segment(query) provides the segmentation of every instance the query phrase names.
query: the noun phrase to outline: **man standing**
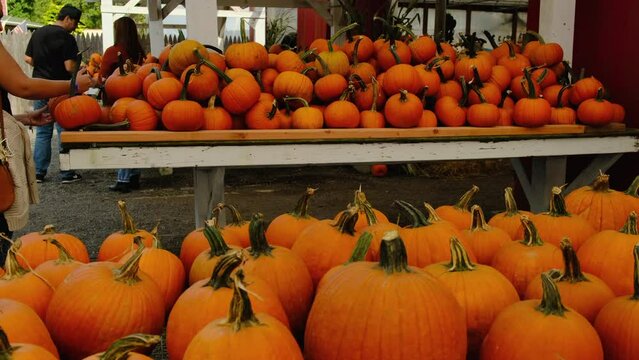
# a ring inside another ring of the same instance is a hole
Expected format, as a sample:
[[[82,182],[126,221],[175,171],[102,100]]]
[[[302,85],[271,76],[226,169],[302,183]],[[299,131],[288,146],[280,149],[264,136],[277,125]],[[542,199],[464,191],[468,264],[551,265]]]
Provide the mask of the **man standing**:
[[[25,55],[25,61],[34,67],[32,77],[54,80],[69,80],[75,67],[78,54],[78,47],[75,39],[71,34],[80,23],[82,12],[74,6],[64,5],[61,9],[54,24],[44,26],[34,31],[28,44]],[[34,151],[34,157],[36,168],[36,179],[38,183],[43,182],[48,170],[51,160],[51,142],[54,124],[37,127]],[[82,180],[81,176],[73,171],[60,171],[61,181],[64,184]],[[34,109],[39,109],[48,104],[48,98],[35,101]],[[59,136],[62,129],[59,125],[54,123]]]

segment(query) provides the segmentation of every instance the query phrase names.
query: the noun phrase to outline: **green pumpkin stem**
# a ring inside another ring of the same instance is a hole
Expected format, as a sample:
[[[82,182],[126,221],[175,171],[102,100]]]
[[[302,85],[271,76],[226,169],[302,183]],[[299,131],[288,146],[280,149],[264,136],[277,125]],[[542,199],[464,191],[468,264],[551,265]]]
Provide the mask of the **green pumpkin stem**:
[[[441,66],[435,66],[434,68],[438,75],[442,84],[444,84],[448,81],[445,76],[442,69],[441,70]]]
[[[353,235],[356,233],[354,228],[359,216],[358,212],[358,208],[354,206],[350,206],[349,208],[341,213],[338,219],[333,226],[337,229],[339,233]]]
[[[519,215],[519,209],[517,209],[517,202],[515,201],[515,197],[513,194],[513,188],[509,187],[505,188],[504,191],[504,201],[506,204],[506,216],[515,216]]]
[[[215,220],[208,220],[205,224],[203,230],[203,234],[207,240],[211,250],[208,251],[209,259],[227,254],[231,250],[224,240]]]
[[[313,54],[316,54],[316,48],[313,48],[306,51],[299,55],[299,58],[303,61],[305,61],[307,57]]]
[[[272,105],[271,109],[267,115],[266,117],[270,120],[272,120],[275,116],[277,113],[278,108],[277,107],[277,101],[275,98],[272,103]]]
[[[330,68],[329,67],[325,60],[321,56],[317,55],[316,59],[320,64],[322,68],[322,76],[325,76],[331,74]]]
[[[136,333],[138,334],[132,334],[119,339],[112,343],[109,347],[103,354],[99,355],[99,360],[125,360],[129,358],[129,353],[136,351],[142,351],[150,349],[161,341],[161,336],[155,335]]]
[[[475,92],[478,96],[482,104],[486,103],[486,101],[485,97],[482,92],[478,89],[478,86],[471,86],[471,90]]]
[[[312,66],[309,66],[305,68],[301,71],[301,74],[306,75],[308,72],[313,71],[317,71],[317,68]]]
[[[250,255],[254,258],[258,258],[263,255],[266,256],[272,256],[272,252],[275,248],[271,246],[268,242],[266,238],[265,233],[266,228],[264,219],[262,213],[257,213],[253,215],[253,216],[249,226],[249,232],[250,242],[251,246],[249,251]]]
[[[536,308],[537,311],[541,312],[545,315],[563,316],[568,309],[563,305],[559,291],[556,284],[552,279],[550,274],[544,271],[541,275],[543,294],[540,304]]]
[[[226,84],[230,84],[233,80],[227,74],[212,63],[200,53],[197,48],[193,48],[193,53],[198,57],[199,61],[203,63],[217,73],[217,74]]]
[[[309,103],[304,99],[300,97],[296,97],[284,96],[283,99],[288,106],[288,103],[294,101],[298,101],[302,103],[303,107],[309,107]]]
[[[118,200],[118,207],[120,211],[122,219],[123,225],[123,234],[133,234],[137,233],[137,229],[134,222],[132,217],[128,211],[126,207],[126,202],[122,200]]]
[[[529,247],[536,246],[543,246],[544,243],[539,235],[535,225],[529,217],[523,214],[520,219],[524,229],[524,233],[523,240],[519,242]]]
[[[187,71],[181,93],[180,100],[184,101],[187,100],[188,94],[188,86],[191,78],[195,71],[195,69],[193,68]]]
[[[149,71],[152,73],[156,75],[156,81],[162,79],[162,75],[161,73],[162,71],[156,67],[154,67]]]
[[[355,41],[352,57],[352,66],[356,68],[359,63],[358,59],[359,47],[361,42],[363,38],[362,36],[358,36],[358,37]]]
[[[357,24],[359,23],[353,23],[339,30],[333,35],[330,38],[327,42],[329,52],[333,52],[334,51],[333,44],[336,40],[340,36],[348,31],[353,29],[360,25]]]
[[[359,208],[359,211],[364,211],[367,221],[368,225],[373,225],[379,223],[376,214],[374,213],[372,204],[368,201],[365,194],[360,188],[355,193],[355,197],[354,201],[355,205]]]
[[[521,83],[525,93],[527,93],[529,99],[536,99],[537,97],[536,91],[533,80],[532,79],[531,73],[529,68],[524,68],[524,78]],[[527,83],[527,86],[523,85]]]
[[[556,108],[563,108],[564,105],[562,99],[564,92],[572,86],[573,85],[570,84],[562,86],[562,87],[558,93],[557,99],[557,103]]]
[[[454,208],[459,209],[465,211],[469,211],[469,205],[471,201],[475,195],[479,190],[479,186],[473,185],[468,191],[464,193],[457,203],[454,206]]]
[[[437,57],[432,60],[426,65],[426,69],[427,71],[431,71],[435,68],[440,66],[440,63],[445,61],[450,59],[449,58],[448,56],[444,56],[442,57]]]
[[[626,191],[624,192],[625,194],[636,198],[639,197],[639,176],[637,176],[633,181]]]
[[[242,43],[246,43],[249,42],[249,39],[246,33],[246,29],[245,20],[244,18],[240,18],[240,31],[241,41]]]
[[[230,213],[232,218],[230,222],[226,225],[236,226],[240,226],[244,225],[247,221],[243,219],[241,214],[235,206],[227,204],[221,203],[217,205],[221,208],[227,209]]]
[[[604,95],[605,95],[603,87],[599,87],[597,90],[597,94],[595,99],[597,102],[601,102],[605,101]]]
[[[22,244],[21,240],[13,241],[7,252],[7,254],[4,265],[5,274],[2,277],[2,279],[9,280],[21,277],[29,272],[29,271],[21,266],[17,259],[17,254]],[[9,238],[4,237],[1,233],[2,237],[2,240],[11,242]]]
[[[484,85],[480,77],[478,70],[476,66],[472,66],[473,76],[472,82],[476,89],[480,89],[484,87]],[[481,102],[485,102],[485,99],[484,101]]]
[[[443,221],[442,220],[439,216],[434,208],[431,204],[424,202],[424,204],[423,205],[426,211],[425,213],[427,216],[427,224],[431,224]]]
[[[468,101],[468,87],[466,82],[464,76],[460,76],[459,82],[460,82],[462,90],[462,96],[460,100],[459,101],[459,106],[462,107],[466,106],[466,105]]]
[[[450,240],[451,261],[446,266],[449,272],[455,272],[470,271],[474,270],[476,266],[472,262],[466,250],[460,240],[453,235]]]
[[[379,263],[381,268],[389,275],[401,272],[411,272],[408,266],[407,254],[405,246],[399,235],[399,232],[395,230],[391,230],[384,234],[380,245],[380,259]]]
[[[298,219],[305,219],[310,218],[309,211],[308,212],[310,200],[315,194],[318,189],[309,187],[300,198],[297,203],[295,209],[288,213]]]
[[[478,231],[488,231],[490,228],[485,219],[484,213],[479,205],[473,205],[470,210],[471,211],[472,223],[470,228],[471,232]]]
[[[626,222],[622,228],[620,230],[621,233],[629,235],[639,235],[639,233],[637,225],[637,213],[633,210],[629,215]]]
[[[550,201],[549,210],[547,214],[554,217],[561,217],[570,216],[566,208],[565,200],[560,187],[556,186],[552,188]]]
[[[244,262],[245,258],[242,251],[236,251],[221,257],[218,261],[213,270],[210,278],[206,285],[211,287],[215,290],[222,288],[231,288],[232,284],[231,274]]]
[[[575,283],[580,282],[589,281],[585,276],[581,270],[579,260],[575,251],[569,239],[567,238],[563,238],[560,243],[560,249],[561,249],[564,262],[564,270],[563,274],[559,277],[558,281],[565,281],[571,283]]]
[[[53,245],[58,249],[58,254],[59,252],[58,259],[54,262],[57,264],[65,264],[74,262],[75,260],[71,254],[68,251],[57,239],[53,238],[48,238],[50,239],[44,239],[43,241],[47,242]]]
[[[389,50],[391,53],[396,63],[397,64],[401,64],[401,60],[399,56],[396,51],[396,43],[394,42],[390,44],[389,45]]]
[[[139,264],[142,256],[145,249],[145,246],[142,241],[142,237],[135,235],[134,242],[137,246],[137,248],[131,257],[120,267],[115,271],[115,280],[131,285],[140,281],[140,279],[138,276],[139,268]]]
[[[633,281],[633,285],[634,289],[632,297],[629,299],[637,301],[639,300],[639,244],[636,244],[633,249],[634,266]]]
[[[262,325],[256,317],[253,311],[248,292],[245,287],[243,271],[241,269],[237,271],[232,283],[233,295],[229,309],[229,314],[226,322],[231,325],[234,331],[237,332],[244,328]]]
[[[421,211],[411,204],[405,201],[401,200],[397,200],[393,203],[399,207],[401,211],[407,215],[410,220],[412,220],[412,224],[408,227],[417,228],[430,225],[429,219]]]
[[[373,92],[373,99],[370,111],[375,112],[377,111],[377,103],[379,95],[379,84],[374,75],[371,78],[371,84]]]
[[[118,63],[117,61],[119,75],[122,76],[123,76],[127,74],[127,72],[124,68],[125,60],[121,52],[119,52],[117,53],[117,57]]]
[[[364,232],[359,238],[352,253],[350,259],[345,263],[347,264],[355,262],[364,261],[371,244],[373,236],[370,232]]]
[[[0,325],[0,360],[9,360],[13,359],[12,353],[14,352],[15,348],[11,346],[10,342],[7,335],[2,327]]]
[[[484,30],[483,32],[487,39],[491,45],[493,49],[497,49],[499,45],[496,42],[494,35],[489,32],[490,31]]]

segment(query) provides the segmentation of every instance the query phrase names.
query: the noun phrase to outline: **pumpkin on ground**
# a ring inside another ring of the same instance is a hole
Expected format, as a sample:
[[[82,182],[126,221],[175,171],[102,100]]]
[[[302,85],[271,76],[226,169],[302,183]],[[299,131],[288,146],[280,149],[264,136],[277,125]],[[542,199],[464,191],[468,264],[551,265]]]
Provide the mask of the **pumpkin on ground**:
[[[573,310],[564,306],[559,291],[548,273],[542,273],[543,296],[541,300],[527,300],[515,303],[504,309],[494,321],[481,347],[481,360],[490,360],[515,359],[522,360],[557,359],[576,360],[604,360],[602,345],[597,333],[588,320]]]
[[[455,205],[443,205],[436,208],[437,215],[443,219],[448,221],[455,225],[458,229],[462,230],[469,229],[471,225],[472,218],[470,210],[470,203],[475,195],[480,189],[475,184],[468,191],[464,193]]]
[[[84,243],[78,238],[70,234],[60,232],[52,225],[45,225],[43,231],[27,233],[19,238],[22,244],[18,251],[18,261],[24,267],[28,266],[35,268],[47,260],[53,260],[58,258],[58,248],[46,240],[54,239],[58,241],[69,253],[74,259],[83,263],[89,262],[89,256],[88,251]]]
[[[153,241],[153,235],[145,230],[137,229],[132,217],[127,209],[125,201],[119,199],[118,206],[121,214],[123,225],[123,230],[118,231],[111,234],[102,242],[97,257],[98,261],[117,261],[129,251],[134,244],[134,238],[138,236],[142,237],[145,246],[150,246]]]
[[[83,263],[75,260],[63,245],[57,239],[52,239],[48,240],[44,240],[55,246],[59,252],[59,257],[56,259],[46,261],[39,265],[35,269],[36,273],[43,278],[55,289],[61,284],[68,275],[76,269],[83,265]]]
[[[291,248],[300,232],[308,226],[319,220],[308,214],[309,203],[311,198],[315,193],[317,189],[307,188],[303,195],[298,201],[296,207],[291,211],[287,213],[279,215],[272,220],[269,224],[265,234],[269,244]]]
[[[560,243],[564,261],[564,270],[562,274],[558,272],[553,278],[561,295],[563,303],[576,311],[587,319],[593,324],[596,317],[601,308],[616,296],[604,281],[593,275],[581,271],[580,263],[576,253],[569,240],[566,238]],[[529,283],[525,296],[526,299],[540,299],[542,296],[542,285],[539,278],[535,278]]]
[[[534,214],[527,211],[518,210],[516,202],[513,193],[513,189],[510,187],[506,187],[504,191],[505,204],[506,208],[505,210],[494,215],[488,222],[489,226],[499,227],[508,233],[512,240],[521,239],[523,238],[523,227],[520,219],[523,214],[530,217]]]
[[[208,242],[208,249],[202,251],[194,260],[190,268],[188,281],[189,285],[193,285],[196,282],[201,280],[210,278],[213,270],[221,258],[229,254],[234,253],[241,249],[239,246],[227,245],[217,225],[215,220],[208,220],[202,232],[202,233]]]
[[[478,354],[483,340],[496,316],[506,307],[519,301],[519,297],[513,285],[499,272],[490,266],[478,264],[473,264],[469,258],[465,248],[459,240],[454,237],[450,240],[451,261],[432,264],[424,268],[426,272],[432,275],[445,285],[453,293],[465,312],[466,318],[468,342],[468,354]]]
[[[153,359],[149,357],[136,352],[134,351],[141,351],[148,350],[152,348],[161,341],[161,337],[157,335],[139,334],[131,334],[115,341],[102,353],[96,354],[88,357],[82,360],[149,360]]]
[[[0,326],[4,331],[11,343],[25,343],[37,345],[45,349],[57,358],[59,357],[56,347],[43,321],[33,309],[22,303],[14,300],[6,299],[0,299]]]
[[[406,250],[397,230],[386,233],[381,245],[379,263],[362,261],[353,262],[336,268],[330,277],[326,276],[320,285],[307,321],[304,345],[305,360],[365,359],[370,360],[420,359],[424,360],[437,359],[461,360],[466,358],[466,329],[463,311],[450,291],[435,279],[420,269],[407,266]]]
[[[496,252],[498,251],[500,247],[508,243],[512,240],[506,231],[499,228],[491,226],[486,223],[483,211],[479,205],[473,205],[471,208],[472,223],[470,229],[462,231],[465,235],[471,251],[476,256],[478,264],[490,265]]]
[[[37,345],[26,343],[10,343],[10,342],[4,330],[0,327],[0,359],[17,360],[55,360],[58,358],[42,347]]]

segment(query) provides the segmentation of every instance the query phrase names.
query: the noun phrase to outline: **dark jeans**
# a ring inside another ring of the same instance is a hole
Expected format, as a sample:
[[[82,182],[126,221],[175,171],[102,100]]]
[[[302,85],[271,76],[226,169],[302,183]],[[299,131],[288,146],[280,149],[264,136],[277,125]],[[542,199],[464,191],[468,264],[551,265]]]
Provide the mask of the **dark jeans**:
[[[4,266],[5,259],[9,248],[11,244],[5,239],[0,239],[0,265]],[[9,231],[8,225],[5,218],[3,213],[0,213],[0,233],[3,233],[5,237],[12,238],[13,233]]]

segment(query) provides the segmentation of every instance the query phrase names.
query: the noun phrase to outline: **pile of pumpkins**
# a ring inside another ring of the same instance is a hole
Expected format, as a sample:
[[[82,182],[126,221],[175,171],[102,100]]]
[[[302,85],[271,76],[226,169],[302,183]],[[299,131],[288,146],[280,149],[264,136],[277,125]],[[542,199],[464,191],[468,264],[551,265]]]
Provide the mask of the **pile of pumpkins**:
[[[328,39],[317,39],[311,43],[309,50],[299,53],[277,44],[269,49],[246,38],[242,21],[242,42],[230,45],[225,52],[189,38],[166,48],[158,57],[148,56],[144,65],[125,65],[125,58],[104,84],[105,100],[102,105],[95,99],[84,95],[54,99],[48,106],[61,127],[70,130],[93,124],[117,124],[104,129],[194,131],[198,130],[358,128],[460,126],[490,127],[511,125],[537,127],[549,124],[581,124],[601,126],[614,122],[624,122],[624,108],[607,100],[603,84],[594,77],[572,78],[560,44],[546,42],[536,34],[537,39],[523,44],[506,41],[496,45],[492,35],[486,34],[495,49],[483,50],[477,35],[461,36],[464,46],[457,49],[448,43],[408,33],[402,39],[374,41],[367,36],[350,34],[358,24],[346,26]],[[75,102],[74,111],[69,111],[69,106],[56,107],[63,100]],[[345,33],[349,34],[340,46],[335,41]]]
[[[479,187],[473,186],[453,205],[417,207],[403,200],[394,201],[405,224],[395,224],[369,202],[360,188],[347,207],[332,219],[316,219],[309,214],[309,204],[317,189],[307,188],[292,211],[276,216],[269,224],[259,212],[246,221],[235,206],[219,203],[205,227],[194,230],[184,238],[179,256],[161,248],[157,238],[157,228],[149,231],[138,229],[123,200],[118,202],[124,228],[109,235],[101,245],[95,262],[91,262],[82,240],[51,227],[19,237],[11,246],[0,281],[0,357],[19,360],[18,353],[27,353],[38,359],[151,359],[142,353],[157,344],[164,327],[169,359],[454,359],[596,359],[639,359],[639,236],[637,223],[639,176],[625,192],[610,189],[607,175],[601,174],[594,183],[563,196],[561,187],[553,188],[548,212],[536,214],[518,210],[510,188],[504,189],[506,209],[486,221],[480,205],[471,205]],[[228,210],[229,224],[220,227],[217,218]]]

